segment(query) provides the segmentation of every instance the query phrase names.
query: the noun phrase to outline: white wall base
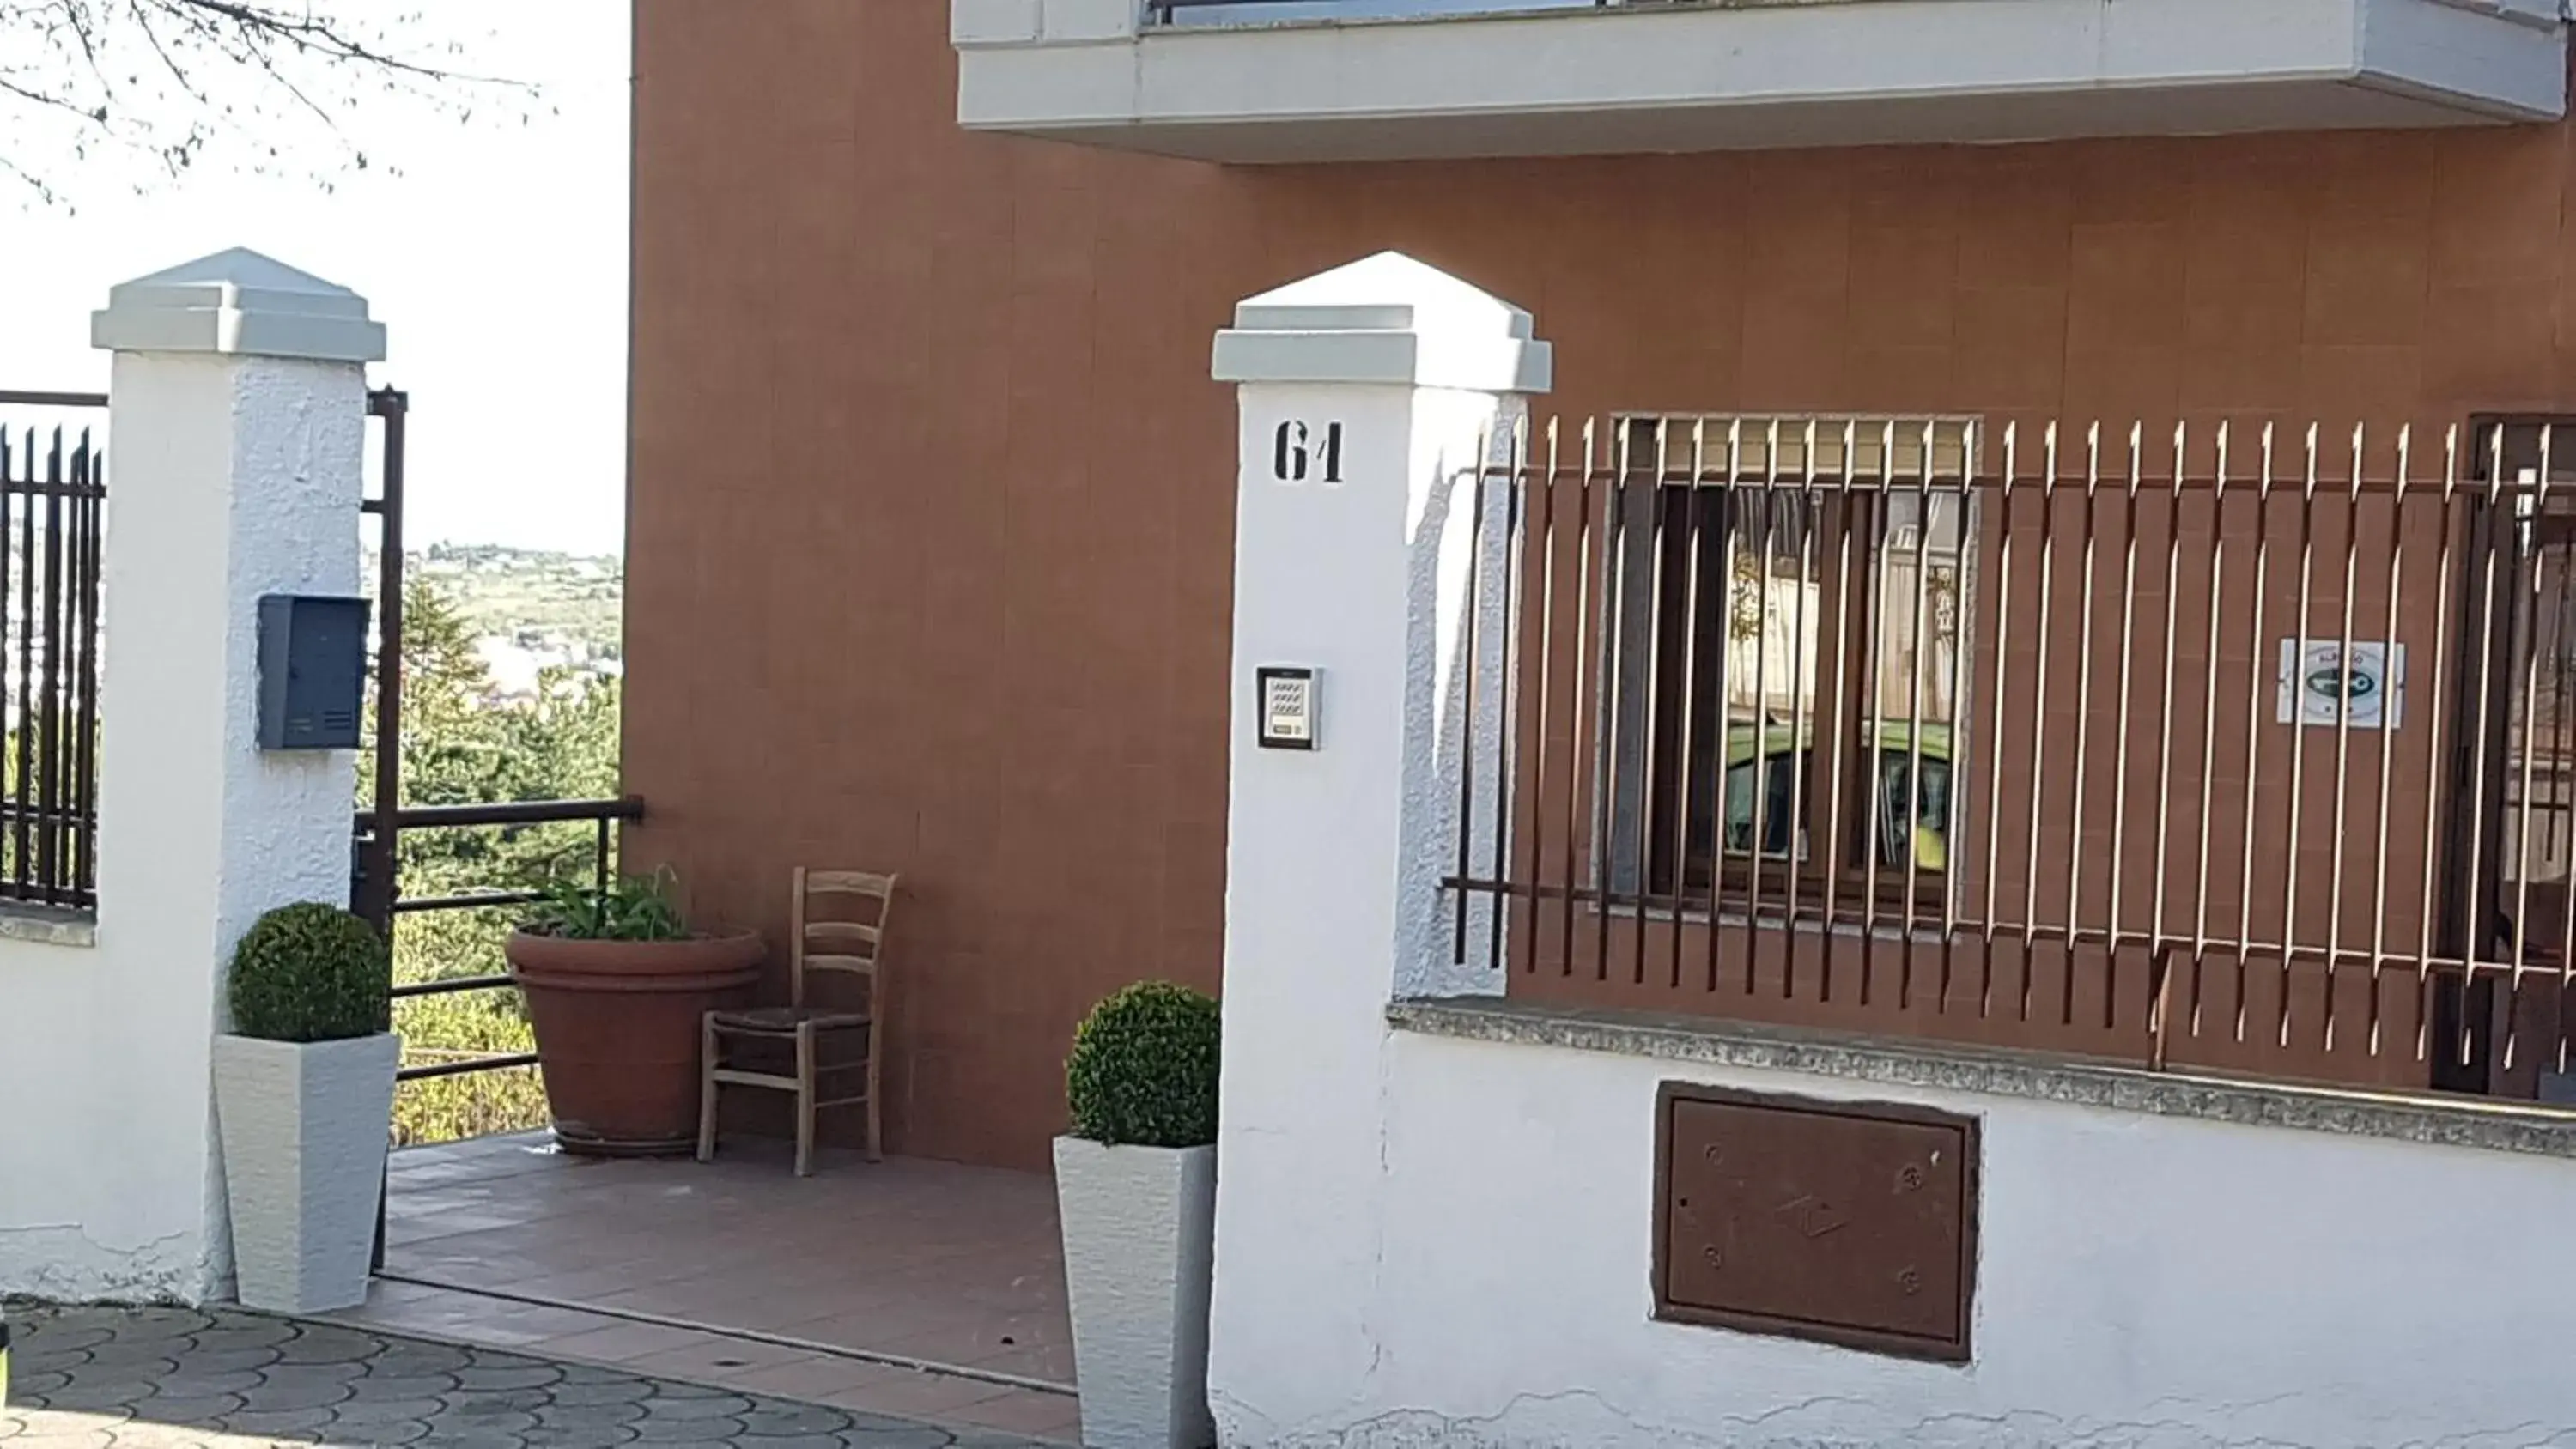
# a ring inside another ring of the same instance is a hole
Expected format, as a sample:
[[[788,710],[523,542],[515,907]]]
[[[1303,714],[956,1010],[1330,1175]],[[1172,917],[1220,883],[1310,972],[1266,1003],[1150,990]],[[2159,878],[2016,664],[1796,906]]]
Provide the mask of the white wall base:
[[[365,1302],[400,1049],[399,1038],[389,1033],[347,1041],[295,1045],[223,1034],[214,1040],[214,1079],[239,1298],[248,1307],[297,1315],[357,1306]]]
[[[1205,1392],[1216,1152],[1213,1146],[1182,1149],[1115,1146],[1062,1136],[1055,1141],[1055,1163],[1085,1444],[1093,1449],[1203,1449],[1215,1440]]]
[[[0,1282],[7,1283],[11,1294],[58,1302],[144,1304],[204,1301],[215,1294],[229,1270],[199,1234],[178,1232],[137,1241],[105,1235],[79,1225],[40,1225],[0,1230]]]
[[[1761,1071],[1394,1032],[1387,1045],[1378,1177],[1340,1210],[1369,1218],[1382,1252],[1364,1266],[1243,1307],[1292,1336],[1305,1321],[1356,1321],[1369,1341],[1365,1373],[1320,1378],[1298,1362],[1220,1351],[1210,1386],[1226,1446],[1417,1446],[1779,1449],[1883,1445],[1922,1449],[2477,1449],[2576,1442],[2576,1381],[2562,1354],[2576,1241],[2560,1229],[2576,1196],[2576,1161]],[[1650,1320],[1655,1088],[1673,1078],[1814,1097],[1918,1103],[1982,1118],[1983,1160],[1973,1364],[1950,1366]],[[1228,1198],[1228,1243],[1295,1243],[1314,1205],[1240,1195]]]

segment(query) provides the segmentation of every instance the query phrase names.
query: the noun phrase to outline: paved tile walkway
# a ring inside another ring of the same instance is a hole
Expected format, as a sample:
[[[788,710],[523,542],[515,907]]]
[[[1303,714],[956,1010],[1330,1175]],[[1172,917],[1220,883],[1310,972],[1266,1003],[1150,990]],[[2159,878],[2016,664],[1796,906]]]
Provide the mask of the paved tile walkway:
[[[592,1348],[636,1337],[572,1315],[541,1316],[543,1308],[639,1314],[723,1332],[767,1335],[870,1357],[960,1367],[1006,1379],[1061,1385],[1052,1422],[1038,1403],[987,1427],[1071,1436],[1073,1368],[1054,1188],[1049,1175],[899,1158],[871,1165],[848,1153],[828,1152],[814,1178],[794,1177],[786,1142],[727,1136],[718,1160],[597,1160],[557,1154],[542,1133],[404,1149],[392,1154],[387,1202],[387,1274],[415,1286],[500,1295],[501,1337],[489,1338],[453,1297],[424,1304],[405,1291],[381,1292],[369,1308],[374,1326],[576,1359],[602,1359]],[[726,1386],[816,1398],[818,1385],[754,1382]],[[898,1414],[929,1412],[926,1404],[856,1404]],[[634,1367],[706,1377],[681,1365],[643,1360]]]
[[[429,1343],[344,1324],[297,1322],[229,1310],[20,1307],[10,1309],[15,1335],[9,1405],[0,1409],[0,1444],[9,1449],[242,1449],[281,1444],[339,1446],[405,1445],[441,1449],[564,1449],[631,1444],[738,1446],[742,1449],[1035,1449],[1038,1442],[995,1431],[945,1429],[878,1415],[681,1383],[624,1370],[560,1363],[497,1350]]]
[[[387,1265],[364,1307],[329,1318],[367,1330],[583,1363],[879,1415],[1065,1442],[1080,1437],[1053,1182],[1045,1175],[895,1158],[874,1165],[829,1151],[814,1178],[794,1177],[788,1143],[728,1136],[718,1160],[594,1160],[558,1154],[542,1133],[398,1150],[391,1160]]]

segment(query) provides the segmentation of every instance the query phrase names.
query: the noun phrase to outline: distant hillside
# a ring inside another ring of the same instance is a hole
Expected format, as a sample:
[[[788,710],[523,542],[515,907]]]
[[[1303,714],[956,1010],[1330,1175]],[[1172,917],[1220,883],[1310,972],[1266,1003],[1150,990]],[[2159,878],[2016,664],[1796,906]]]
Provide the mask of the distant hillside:
[[[413,556],[412,567],[437,582],[455,598],[464,616],[482,632],[505,635],[531,629],[580,640],[597,652],[618,655],[621,636],[623,572],[620,558],[517,550],[500,546],[439,544]]]
[[[434,582],[453,601],[476,637],[503,693],[521,693],[538,667],[565,665],[600,672],[617,672],[622,664],[622,561],[614,556],[583,556],[494,545],[435,544],[407,555],[408,572]],[[366,561],[368,592],[373,595],[379,572],[372,551]]]

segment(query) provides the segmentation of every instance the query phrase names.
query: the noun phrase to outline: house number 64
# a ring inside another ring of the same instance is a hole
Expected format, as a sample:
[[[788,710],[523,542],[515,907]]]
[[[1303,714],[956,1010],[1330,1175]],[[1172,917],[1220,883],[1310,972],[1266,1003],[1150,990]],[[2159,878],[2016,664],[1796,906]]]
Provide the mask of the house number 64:
[[[1274,477],[1282,483],[1301,483],[1314,479],[1328,485],[1341,485],[1341,450],[1343,426],[1339,421],[1324,425],[1319,440],[1306,422],[1292,420],[1278,424],[1274,445]]]

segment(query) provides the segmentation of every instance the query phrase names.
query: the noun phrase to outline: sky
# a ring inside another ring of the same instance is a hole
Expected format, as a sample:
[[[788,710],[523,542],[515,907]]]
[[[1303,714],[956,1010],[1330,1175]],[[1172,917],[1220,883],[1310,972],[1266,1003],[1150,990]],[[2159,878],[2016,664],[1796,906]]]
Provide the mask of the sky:
[[[405,538],[603,553],[622,547],[625,450],[629,0],[417,0],[424,23],[465,48],[457,66],[538,84],[540,100],[514,113],[463,119],[411,104],[363,102],[348,127],[390,167],[332,174],[326,191],[309,166],[270,178],[222,168],[132,191],[146,176],[129,161],[101,162],[68,178],[79,192],[72,211],[0,194],[0,388],[104,391],[108,359],[88,347],[88,319],[114,284],[238,244],[361,292],[388,330],[389,360],[370,369],[370,381],[411,393]]]

